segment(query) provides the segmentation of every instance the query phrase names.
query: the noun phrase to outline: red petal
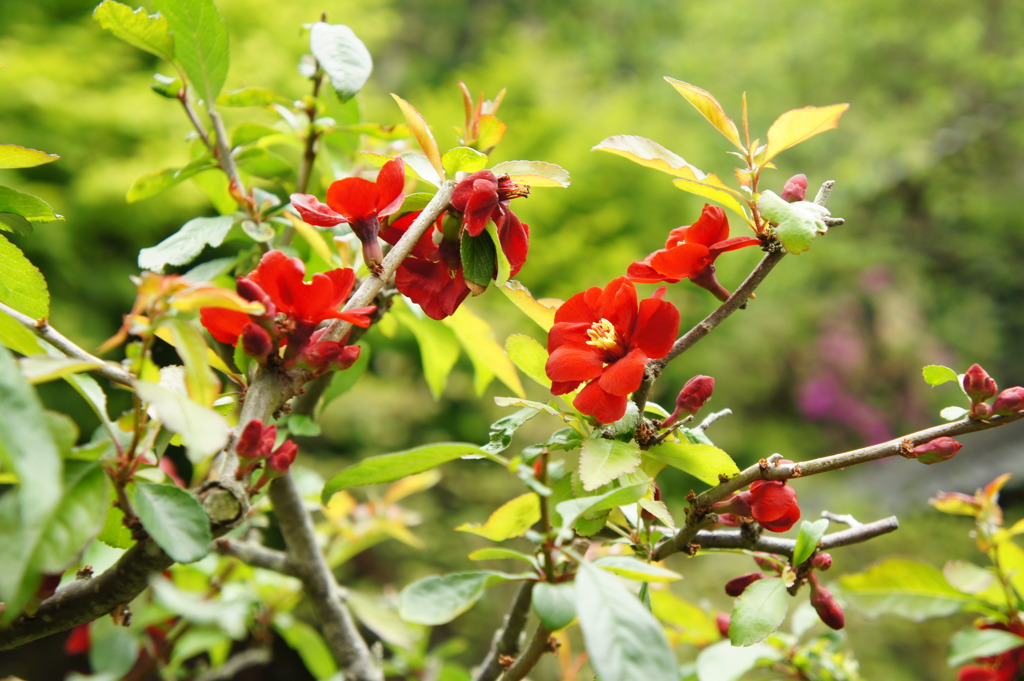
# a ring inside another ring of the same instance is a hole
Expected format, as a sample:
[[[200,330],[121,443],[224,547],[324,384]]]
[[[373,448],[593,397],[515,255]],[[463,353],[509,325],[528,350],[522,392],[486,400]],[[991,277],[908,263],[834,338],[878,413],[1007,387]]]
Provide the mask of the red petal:
[[[379,196],[376,208],[377,217],[388,216],[398,211],[402,204],[404,199],[403,191],[405,182],[405,170],[404,163],[401,158],[396,158],[385,163],[378,174],[376,182]]]
[[[498,229],[499,240],[503,251],[511,266],[511,276],[515,276],[521,269],[527,258],[529,242],[529,226],[521,222],[511,210],[506,209]]]
[[[634,391],[639,387],[643,379],[644,371],[648,358],[642,351],[635,349],[624,357],[606,367],[598,380],[601,388],[610,395],[625,396]]]
[[[292,205],[306,223],[316,226],[328,227],[347,222],[347,218],[334,210],[326,204],[322,203],[314,196],[307,194],[293,193],[290,198]]]
[[[560,382],[588,380],[600,376],[604,367],[604,363],[600,354],[591,349],[584,349],[573,346],[561,346],[553,351],[546,362],[545,369],[547,376],[554,381]]]
[[[760,241],[756,238],[752,237],[737,237],[716,243],[710,248],[711,258],[716,258],[720,253],[750,246],[760,245]]]
[[[347,217],[349,221],[359,218],[365,218],[376,214],[377,206],[380,195],[376,183],[357,177],[351,177],[333,182],[328,189],[326,199],[329,206],[339,213]]]
[[[554,395],[562,395],[576,390],[583,381],[573,381],[559,382],[555,382],[552,382],[551,389],[551,393]]]
[[[662,282],[675,283],[681,280],[681,278],[671,278],[657,271],[650,263],[651,258],[658,253],[664,252],[662,250],[651,254],[647,259],[630,264],[627,270],[627,277],[631,280],[638,283],[655,283]]]
[[[425,314],[438,321],[452,315],[469,294],[469,289],[466,285],[461,270],[457,270],[453,274],[446,264],[411,258],[407,258],[399,268],[396,274],[396,285],[399,291],[421,306]]]
[[[549,353],[553,351],[560,346],[568,344],[579,346],[585,346],[590,339],[587,333],[592,326],[592,322],[562,322],[554,324],[549,332],[548,341],[548,347]]]
[[[257,268],[250,276],[268,295],[280,312],[290,314],[293,310],[296,300],[302,295],[303,281],[305,273],[305,268],[301,260],[294,258],[290,258],[280,251],[272,250],[263,255]]]
[[[654,359],[663,357],[668,354],[678,335],[680,320],[679,310],[669,302],[655,298],[649,298],[640,302],[638,318],[631,339],[631,345],[642,350],[647,357]]]
[[[604,318],[611,322],[622,337],[624,342],[628,342],[628,336],[632,331],[635,323],[637,312],[637,296],[634,284],[627,277],[623,276],[615,279],[606,286],[601,296],[598,311],[599,319]]]
[[[704,208],[700,217],[686,232],[686,242],[691,243],[698,243],[709,247],[713,244],[728,238],[729,234],[729,226],[725,212],[722,207],[705,204]]]
[[[248,315],[234,310],[212,307],[200,308],[200,322],[216,340],[232,345],[236,344],[244,326],[251,321]]]
[[[490,170],[482,170],[470,174],[459,183],[454,190],[450,201],[453,207],[462,212],[466,212],[471,210],[470,203],[473,199],[475,194],[482,189],[487,193],[486,188],[487,183],[493,185],[495,197],[497,194],[497,178]],[[483,181],[481,185],[477,185],[477,181]]]
[[[597,287],[592,287],[586,291],[576,294],[564,302],[557,310],[554,319],[555,323],[569,322],[573,323],[580,322],[584,322],[590,324],[598,320],[592,307],[588,301],[591,292],[596,292],[599,296],[601,289]]]
[[[669,249],[656,252],[651,259],[651,266],[665,278],[679,280],[690,277],[704,268],[709,261],[710,250],[702,244],[682,243]]]
[[[597,420],[603,423],[611,423],[620,419],[625,414],[627,403],[626,397],[611,395],[600,388],[598,381],[591,381],[579,394],[574,400],[573,404],[580,412],[594,416]]]

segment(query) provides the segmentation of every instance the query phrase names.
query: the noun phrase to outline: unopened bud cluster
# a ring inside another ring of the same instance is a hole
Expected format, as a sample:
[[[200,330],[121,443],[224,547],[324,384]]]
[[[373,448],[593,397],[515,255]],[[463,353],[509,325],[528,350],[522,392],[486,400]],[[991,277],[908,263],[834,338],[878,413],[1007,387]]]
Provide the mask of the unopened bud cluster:
[[[994,416],[1006,416],[1018,413],[1024,409],[1024,387],[1015,386],[999,392],[995,381],[979,364],[974,364],[965,373],[962,380],[962,388],[971,401],[970,416],[975,419],[984,419]],[[995,398],[991,405],[988,401]]]
[[[697,375],[690,379],[684,386],[677,397],[675,410],[661,425],[662,429],[673,426],[681,420],[698,412],[710,398],[714,390],[715,382],[713,377],[702,375]]]
[[[276,425],[265,426],[260,420],[252,420],[243,429],[236,443],[235,450],[240,460],[237,476],[238,480],[247,480],[253,471],[263,466],[263,473],[252,489],[255,493],[269,481],[286,473],[297,456],[297,445],[292,441],[287,439],[275,448],[277,433]]]

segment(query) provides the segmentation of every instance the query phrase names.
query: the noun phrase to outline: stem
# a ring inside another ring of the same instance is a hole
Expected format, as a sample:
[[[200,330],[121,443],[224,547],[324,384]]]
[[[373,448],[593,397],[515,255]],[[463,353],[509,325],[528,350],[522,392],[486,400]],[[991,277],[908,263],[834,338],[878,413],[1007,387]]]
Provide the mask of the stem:
[[[183,88],[179,93],[178,98],[182,105],[193,127],[196,131],[204,145],[211,153],[216,153],[216,150],[205,127],[199,118],[188,97],[186,88]]]
[[[36,320],[10,307],[4,303],[0,303],[0,311],[12,318],[40,338],[70,358],[82,360],[84,362],[93,363],[97,366],[92,371],[109,380],[130,387],[134,379],[132,375],[115,365],[93,355],[74,343],[54,329],[45,318]]]
[[[526,676],[536,665],[543,653],[549,650],[549,638],[552,633],[539,623],[526,649],[505,672],[502,681],[518,681]]]
[[[226,538],[221,538],[215,544],[215,549],[222,554],[233,557],[251,566],[268,570],[291,576],[298,576],[298,571],[292,560],[286,553],[269,549],[256,543]]]
[[[745,549],[778,555],[792,558],[796,545],[796,540],[764,535],[752,538],[737,530],[729,531],[710,531],[704,530],[696,533],[692,541],[702,549]],[[899,527],[898,520],[894,515],[880,520],[826,535],[821,540],[818,548],[823,551],[863,542],[894,531]]]
[[[519,653],[519,638],[526,625],[532,601],[532,592],[535,582],[529,581],[521,584],[509,612],[505,617],[503,629],[495,636],[487,656],[472,681],[495,681],[502,674],[501,657],[510,657]]]

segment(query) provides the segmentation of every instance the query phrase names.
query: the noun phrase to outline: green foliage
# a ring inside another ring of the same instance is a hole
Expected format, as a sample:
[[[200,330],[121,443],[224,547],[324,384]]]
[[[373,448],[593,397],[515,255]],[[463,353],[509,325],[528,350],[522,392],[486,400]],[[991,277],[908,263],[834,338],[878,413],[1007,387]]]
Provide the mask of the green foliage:
[[[348,100],[361,90],[370,76],[372,69],[372,58],[366,47],[350,27],[343,25],[333,25],[320,21],[313,24],[310,29],[310,49],[319,66],[328,77],[336,93],[342,101]]]
[[[538,582],[534,587],[532,593],[532,607],[543,625],[549,630],[554,632],[569,626],[576,618],[576,607],[575,586],[573,582],[566,582],[558,584],[553,584],[545,582]]]
[[[829,525],[828,519],[824,518],[813,522],[803,521],[801,523],[793,554],[792,563],[794,566],[798,566],[810,558],[817,548],[822,537],[826,531]]]
[[[963,609],[973,599],[949,585],[940,571],[919,561],[892,557],[859,574],[845,575],[838,580],[844,596],[859,609],[872,616],[893,615],[915,621],[950,615]]]
[[[208,519],[201,505],[189,492],[171,484],[138,482],[128,488],[129,499],[143,526],[156,543],[174,560],[181,563],[190,563],[205,557],[212,549],[212,537]]]
[[[419,624],[436,625],[447,623],[468,610],[480,599],[488,588],[496,584],[518,578],[517,576],[491,571],[471,571],[439,576],[431,576],[410,584],[402,590],[399,611],[403,620]]]
[[[198,96],[206,102],[207,107],[213,106],[226,81],[229,65],[228,36],[227,28],[213,0],[155,0],[155,7],[166,19],[174,40],[174,55]]]
[[[781,626],[788,612],[789,600],[785,583],[781,578],[769,577],[757,581],[749,585],[735,601],[729,625],[729,637],[732,644],[738,646],[748,646],[763,640]]]
[[[653,447],[645,452],[645,456],[657,462],[671,466],[689,474],[707,484],[713,486],[719,484],[722,476],[728,477],[739,473],[739,468],[726,452],[714,446],[705,444],[681,443],[666,442]]]

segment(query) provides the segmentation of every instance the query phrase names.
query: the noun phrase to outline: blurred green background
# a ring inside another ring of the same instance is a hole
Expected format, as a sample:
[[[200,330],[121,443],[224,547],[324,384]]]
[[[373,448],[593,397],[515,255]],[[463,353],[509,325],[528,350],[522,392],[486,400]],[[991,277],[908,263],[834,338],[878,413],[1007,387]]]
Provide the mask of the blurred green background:
[[[747,94],[753,136],[761,136],[778,113],[801,106],[851,103],[838,128],[783,154],[762,185],[777,191],[791,174],[806,172],[813,189],[826,178],[838,181],[829,207],[847,220],[805,254],[785,259],[750,306],[668,370],[653,398],[668,405],[685,379],[700,372],[717,378],[713,407],[734,409],[709,434],[742,464],[777,451],[797,460],[852,448],[935,423],[938,408],[958,402],[955,388],[926,388],[919,367],[938,362],[960,370],[981,362],[1003,386],[1023,384],[1024,235],[1016,202],[1024,182],[1024,49],[1024,12],[1005,0],[809,4],[795,0],[503,2],[499,0],[375,0],[313,4],[218,0],[233,40],[227,90],[257,84],[299,99],[308,89],[295,68],[308,43],[301,25],[320,18],[350,25],[371,49],[376,71],[360,97],[364,120],[399,123],[391,91],[413,103],[433,125],[442,147],[453,146],[462,111],[456,81],[490,96],[509,88],[499,115],[511,128],[493,159],[544,159],[569,169],[574,183],[567,190],[545,189],[513,206],[533,232],[530,261],[519,277],[537,296],[564,297],[622,274],[630,262],[661,246],[668,229],[696,220],[703,202],[672,187],[669,177],[589,149],[611,134],[639,134],[656,140],[704,170],[731,177],[727,144],[664,80],[667,75],[705,87],[739,120],[742,93]],[[167,237],[193,216],[213,214],[203,194],[187,183],[155,198],[129,205],[123,197],[134,179],[148,170],[187,163],[189,127],[178,106],[148,90],[151,74],[169,67],[105,34],[89,17],[95,3],[81,0],[7,1],[0,3],[0,140],[62,155],[57,163],[6,175],[2,183],[46,198],[68,221],[38,226],[33,234],[14,238],[46,275],[54,301],[52,323],[89,348],[113,333],[133,299],[137,252]],[[481,416],[466,360],[437,403],[416,376],[419,360],[410,337],[386,339],[373,332],[372,376],[325,412],[324,435],[303,448],[324,453],[326,473],[348,460],[437,439],[484,441],[487,424],[503,412],[489,406]],[[966,527],[944,518],[938,528],[923,501],[938,488],[970,491],[1005,470],[1021,470],[1020,427],[973,440],[952,465],[927,471],[902,460],[859,477],[838,475],[799,488],[808,515],[824,509],[862,513],[867,520],[896,510],[908,514],[911,529],[838,557],[837,568],[854,570],[876,554],[926,552],[938,562],[967,550]],[[950,677],[943,663],[945,628],[921,642],[923,629],[889,623],[867,625],[851,617],[851,638],[868,678],[909,679]],[[421,510],[457,565],[468,542],[447,528],[499,503],[507,482],[473,470],[452,470],[440,501]],[[713,310],[712,296],[684,282],[669,291],[689,324]],[[470,304],[505,333],[526,326],[503,298],[487,296]],[[750,248],[721,258],[718,278],[733,289],[760,257]],[[397,561],[410,556],[404,547],[388,549]]]

